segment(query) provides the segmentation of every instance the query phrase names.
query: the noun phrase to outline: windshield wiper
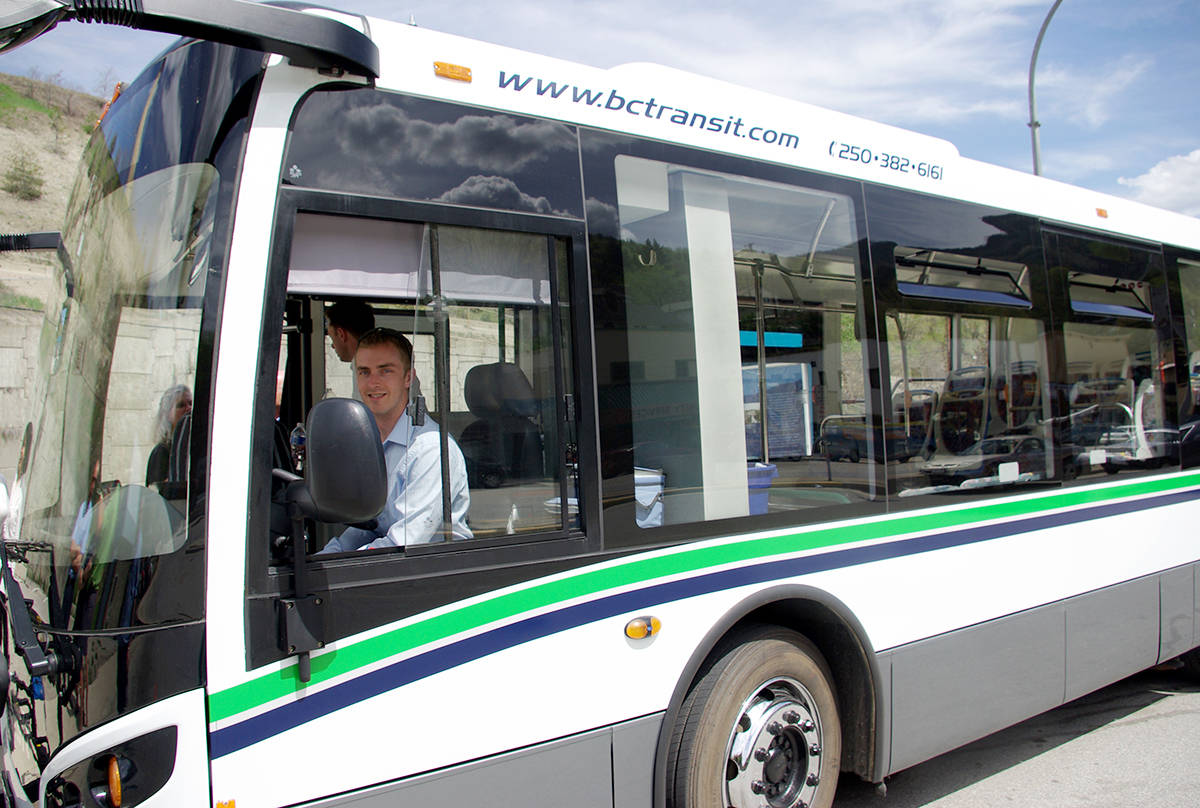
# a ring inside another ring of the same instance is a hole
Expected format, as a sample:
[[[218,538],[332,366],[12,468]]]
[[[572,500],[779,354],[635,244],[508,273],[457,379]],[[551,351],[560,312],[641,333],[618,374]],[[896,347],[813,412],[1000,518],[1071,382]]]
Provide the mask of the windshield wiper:
[[[74,289],[74,274],[70,257],[64,246],[61,233],[56,231],[21,234],[0,234],[0,252],[17,251],[50,250],[56,250],[63,269],[68,297],[72,297]]]
[[[0,561],[4,568],[4,588],[7,599],[7,610],[15,648],[20,656],[24,659],[32,676],[49,676],[59,671],[61,666],[60,656],[53,652],[47,653],[38,639],[27,601],[9,566],[6,553],[0,552]]]

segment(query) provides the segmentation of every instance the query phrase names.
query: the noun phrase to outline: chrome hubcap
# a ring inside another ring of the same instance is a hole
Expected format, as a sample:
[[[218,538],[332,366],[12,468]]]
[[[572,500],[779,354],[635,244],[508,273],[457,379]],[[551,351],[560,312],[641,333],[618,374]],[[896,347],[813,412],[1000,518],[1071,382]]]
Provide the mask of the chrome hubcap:
[[[743,704],[727,745],[726,772],[726,804],[731,808],[807,808],[813,801],[817,792],[822,757],[820,717],[811,694],[797,681],[788,677],[778,677],[763,683]]]

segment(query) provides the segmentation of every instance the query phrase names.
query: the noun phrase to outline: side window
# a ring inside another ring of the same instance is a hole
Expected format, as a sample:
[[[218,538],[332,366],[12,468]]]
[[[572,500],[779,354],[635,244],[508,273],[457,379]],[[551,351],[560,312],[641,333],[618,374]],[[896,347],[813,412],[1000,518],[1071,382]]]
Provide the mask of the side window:
[[[1178,270],[1182,299],[1186,344],[1188,388],[1188,398],[1189,406],[1184,409],[1183,416],[1188,420],[1194,420],[1200,404],[1200,261],[1180,259],[1175,262]]]
[[[968,491],[1053,478],[1053,437],[1044,335],[1040,323],[1029,318],[892,312],[886,317],[892,398],[885,430],[885,442],[900,496]]]
[[[877,187],[867,187],[877,297],[882,302],[887,364],[883,427],[890,493],[900,500],[931,495],[958,497],[1051,480],[1056,477],[1056,448],[1061,441],[1055,426],[1048,333],[1050,307],[1034,220],[990,208]]]
[[[1069,450],[1067,461],[1077,475],[1112,474],[1176,463],[1178,433],[1173,418],[1167,418],[1165,373],[1171,348],[1161,254],[1135,246],[1054,233],[1048,235],[1056,280],[1065,290],[1069,308],[1063,328],[1067,371],[1066,388]]]
[[[388,503],[374,524],[312,526],[309,552],[331,553],[374,550],[452,549],[466,542],[503,541],[540,534],[558,535],[579,524],[579,502],[571,456],[576,438],[566,410],[574,388],[566,336],[570,331],[570,309],[565,300],[567,239],[540,234],[302,212],[296,215],[289,270],[286,333],[296,332],[298,339],[283,339],[276,444],[282,448],[314,399],[331,395],[361,399],[380,426],[388,475]]]
[[[861,294],[857,225],[852,198],[839,193],[754,179],[621,154],[614,161],[626,321],[621,349],[600,362],[601,387],[629,390],[629,447],[606,447],[608,472],[618,471],[617,452],[632,466],[634,495],[631,521],[640,529],[772,513],[803,520],[836,518],[839,508],[872,501],[864,345],[860,338]]]

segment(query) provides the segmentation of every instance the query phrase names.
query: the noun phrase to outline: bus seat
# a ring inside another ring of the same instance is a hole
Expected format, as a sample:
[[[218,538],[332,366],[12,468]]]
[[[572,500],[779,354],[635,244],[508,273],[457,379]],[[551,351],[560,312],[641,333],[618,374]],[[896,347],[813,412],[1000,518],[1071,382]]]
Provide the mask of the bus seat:
[[[964,451],[985,436],[990,413],[990,381],[987,368],[978,366],[954,369],[947,377],[944,391],[938,403],[934,421],[932,449],[934,453],[948,452],[954,454]]]
[[[532,419],[537,413],[537,400],[531,384],[518,366],[511,363],[499,362],[472,367],[467,373],[464,384],[464,395],[469,411],[477,419],[463,430],[459,443],[467,464],[469,484],[477,487],[494,488],[512,482],[542,478],[542,435]]]

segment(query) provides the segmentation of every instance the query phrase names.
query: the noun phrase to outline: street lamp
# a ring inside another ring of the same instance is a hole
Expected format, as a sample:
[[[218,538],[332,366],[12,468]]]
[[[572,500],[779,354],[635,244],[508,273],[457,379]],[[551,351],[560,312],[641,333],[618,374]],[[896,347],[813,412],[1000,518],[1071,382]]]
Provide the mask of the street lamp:
[[[1046,17],[1038,34],[1033,51],[1029,69],[1028,90],[1030,119],[1028,125],[1031,129],[1033,160],[1033,171],[1035,175],[1041,175],[1040,145],[1039,134],[1040,123],[1037,119],[1034,83],[1034,76],[1038,55],[1044,36],[1053,16],[1061,4],[1063,0],[1055,0]]]

